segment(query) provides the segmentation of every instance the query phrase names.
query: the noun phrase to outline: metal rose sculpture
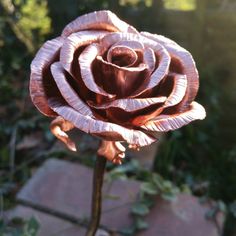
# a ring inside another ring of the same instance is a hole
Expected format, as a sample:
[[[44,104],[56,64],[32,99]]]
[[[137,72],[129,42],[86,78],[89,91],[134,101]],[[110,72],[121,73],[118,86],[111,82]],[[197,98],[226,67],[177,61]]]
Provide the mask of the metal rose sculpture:
[[[177,129],[197,119],[204,119],[205,111],[203,107],[194,101],[199,86],[198,73],[191,54],[183,48],[168,38],[158,35],[145,32],[140,33],[133,27],[122,21],[113,13],[109,11],[97,11],[79,17],[67,25],[60,36],[47,42],[40,48],[31,65],[30,92],[33,103],[45,116],[58,117],[52,122],[51,131],[72,150],[76,150],[75,146],[65,132],[75,127],[87,133],[100,137],[109,142],[107,146],[115,152],[107,151],[105,156],[116,163],[121,163],[121,159],[124,155],[124,149],[119,142],[124,140],[132,147],[140,147],[151,144],[156,140],[155,133]]]
[[[205,110],[201,105],[194,101],[199,85],[198,73],[193,59],[190,53],[173,41],[163,36],[144,32],[139,32],[133,27],[122,21],[112,12],[104,10],[90,13],[79,17],[67,25],[60,36],[47,42],[40,48],[31,65],[30,89],[31,99],[40,112],[47,116],[56,117],[51,124],[51,131],[72,150],[76,150],[75,145],[65,132],[75,127],[85,132],[102,138],[102,144],[98,151],[99,155],[119,164],[124,156],[125,149],[120,142],[124,141],[128,143],[130,148],[138,148],[152,143],[157,140],[156,133],[165,132],[177,129],[195,120],[205,118]]]

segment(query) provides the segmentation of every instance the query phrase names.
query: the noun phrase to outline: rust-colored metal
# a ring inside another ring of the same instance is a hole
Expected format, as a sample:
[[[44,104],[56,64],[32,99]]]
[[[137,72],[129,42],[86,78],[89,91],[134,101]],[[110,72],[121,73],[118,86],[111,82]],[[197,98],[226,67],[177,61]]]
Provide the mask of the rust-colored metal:
[[[62,117],[59,116],[56,118],[51,122],[50,129],[52,133],[53,134],[60,140],[65,143],[69,150],[70,149],[72,151],[76,151],[76,147],[75,144],[69,137],[65,132],[70,130],[74,128],[74,125],[71,123],[62,118]]]
[[[131,148],[138,149],[143,146],[148,145],[156,141],[156,133],[177,129],[195,120],[205,118],[205,110],[201,105],[194,101],[198,90],[199,84],[198,72],[191,54],[186,50],[173,41],[163,36],[144,32],[139,32],[133,27],[122,21],[113,13],[106,10],[93,12],[79,17],[67,25],[59,37],[48,41],[40,48],[31,65],[30,91],[32,100],[35,105],[44,115],[56,117],[51,126],[52,133],[67,145],[69,149],[76,151],[75,146],[65,132],[74,127],[103,139],[103,143],[99,150],[108,160],[120,165],[125,151],[120,142],[124,141],[128,143]]]
[[[125,148],[120,142],[116,141],[109,141],[103,140],[98,150],[98,155],[104,157],[110,161],[111,161],[115,164],[122,164],[122,160],[125,156]]]
[[[91,217],[86,235],[87,236],[94,236],[99,226],[101,216],[102,206],[102,191],[103,181],[107,159],[103,156],[99,154],[98,154],[95,165],[94,169],[93,182],[93,192],[91,206]]]

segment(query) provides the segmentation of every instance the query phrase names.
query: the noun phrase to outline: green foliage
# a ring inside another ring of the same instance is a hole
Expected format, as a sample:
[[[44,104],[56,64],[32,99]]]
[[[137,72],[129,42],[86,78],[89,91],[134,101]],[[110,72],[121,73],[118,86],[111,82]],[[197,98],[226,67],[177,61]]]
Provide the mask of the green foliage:
[[[137,160],[131,160],[124,164],[113,169],[106,175],[107,181],[112,181],[118,179],[126,180],[128,176],[143,182],[142,183],[140,189],[139,197],[132,207],[131,211],[134,218],[134,225],[130,228],[122,230],[122,235],[134,235],[137,231],[142,230],[147,228],[148,226],[143,217],[148,214],[151,208],[155,204],[155,200],[158,196],[168,201],[172,201],[176,200],[177,194],[181,192],[186,192],[190,193],[190,189],[186,186],[182,186],[178,187],[172,182],[163,178],[162,176],[156,173],[150,171],[142,167]]]
[[[151,7],[153,3],[153,0],[119,0],[119,4],[122,6],[137,6],[141,4],[143,4],[147,7]]]
[[[139,216],[144,216],[148,214],[149,213],[149,209],[148,206],[143,203],[135,203],[132,208],[132,213]]]
[[[164,5],[166,9],[177,10],[187,11],[191,10],[195,10],[196,6],[196,0],[164,0]]]
[[[151,195],[157,195],[158,193],[157,186],[155,184],[148,182],[144,183],[141,185],[141,191],[144,193]]]
[[[27,221],[22,221],[22,219],[18,218],[14,218],[12,221],[7,224],[6,224],[2,221],[0,221],[0,235],[3,236],[36,236],[40,226],[36,219],[32,217]]]
[[[16,39],[22,43],[26,48],[28,53],[32,53],[36,51],[39,46],[41,45],[45,38],[51,31],[50,27],[51,25],[51,20],[48,16],[47,0],[40,1],[38,0],[3,0],[0,2],[0,6],[4,13],[0,18],[1,23],[2,20],[3,24],[0,23],[0,28],[2,28],[4,35],[4,41],[0,45],[7,47],[11,44],[13,44]],[[18,47],[18,45],[14,45],[14,47]],[[13,37],[12,32],[14,35]]]
[[[231,213],[232,213],[235,218],[236,218],[236,201],[234,201],[234,202],[230,204],[229,208]]]
[[[38,41],[38,44],[41,44],[43,41],[45,36],[49,34],[50,32],[51,23],[51,19],[48,17],[48,13],[47,2],[46,0],[29,0],[25,1],[21,0],[15,0],[15,3],[18,8],[17,17],[18,19],[17,24],[19,28],[23,30],[26,36],[34,41]]]

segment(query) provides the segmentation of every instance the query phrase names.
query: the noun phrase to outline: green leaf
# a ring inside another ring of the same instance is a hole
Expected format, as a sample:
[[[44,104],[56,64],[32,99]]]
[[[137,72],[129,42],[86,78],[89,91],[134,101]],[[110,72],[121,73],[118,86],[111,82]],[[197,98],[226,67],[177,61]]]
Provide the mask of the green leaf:
[[[149,209],[145,204],[141,203],[136,203],[132,208],[132,210],[131,210],[133,214],[139,215],[142,216],[147,215],[149,213]]]
[[[122,235],[129,236],[133,236],[135,232],[135,228],[134,227],[130,227],[128,228],[124,228],[120,230],[122,231],[120,231]]]
[[[171,201],[175,201],[176,199],[176,195],[172,194],[174,193],[168,192],[164,192],[166,193],[162,193],[161,196],[164,200]]]
[[[39,224],[35,218],[33,217],[32,216],[24,227],[23,234],[25,236],[36,236],[39,228]]]
[[[143,183],[141,186],[141,191],[147,194],[152,195],[156,195],[158,194],[158,190],[156,186],[152,183],[151,183],[145,182],[147,183]]]
[[[180,187],[182,188],[180,189],[182,193],[191,194],[191,190],[188,185],[184,184]]]
[[[147,229],[149,225],[148,224],[148,223],[141,218],[137,218],[135,222],[135,225],[138,230],[142,230]]]
[[[163,179],[160,175],[156,174],[153,174],[153,181],[156,186],[160,189],[162,190],[163,188]]]
[[[171,181],[167,180],[166,179],[163,183],[163,186],[165,190],[171,190],[173,186],[172,185]]]
[[[232,203],[231,203],[229,207],[229,209],[233,216],[236,218],[236,201]]]
[[[218,204],[218,209],[223,212],[226,212],[226,206],[224,202],[220,200],[219,200],[217,204]]]
[[[211,219],[215,217],[216,213],[216,209],[214,208],[206,212],[205,216],[207,219]]]

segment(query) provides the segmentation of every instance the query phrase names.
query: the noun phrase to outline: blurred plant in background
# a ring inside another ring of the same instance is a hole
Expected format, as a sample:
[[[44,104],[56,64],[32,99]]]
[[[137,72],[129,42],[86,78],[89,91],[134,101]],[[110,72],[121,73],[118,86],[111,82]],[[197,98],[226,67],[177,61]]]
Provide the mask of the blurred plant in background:
[[[164,0],[164,6],[166,9],[179,10],[187,11],[191,10],[195,10],[196,6],[196,0],[181,0],[177,1],[173,0]]]
[[[51,156],[61,158],[69,158],[74,161],[82,161],[70,153],[51,149],[54,143],[54,139],[48,131],[48,122],[32,108],[28,94],[29,66],[33,54],[47,38],[60,34],[64,25],[79,15],[99,9],[109,9],[139,29],[165,35],[173,39],[193,53],[199,69],[201,82],[200,93],[197,100],[206,107],[208,117],[202,122],[196,123],[177,131],[167,134],[154,163],[153,173],[149,175],[134,163],[127,160],[126,164],[116,170],[111,166],[111,176],[134,178],[145,182],[143,189],[149,193],[157,172],[161,183],[170,187],[166,193],[171,194],[176,191],[183,191],[183,186],[192,191],[192,193],[203,198],[209,197],[217,200],[221,200],[226,204],[228,211],[228,219],[226,223],[225,235],[229,236],[236,231],[236,209],[235,205],[236,197],[236,157],[235,122],[236,118],[235,105],[236,74],[234,66],[236,59],[236,6],[234,0],[162,0],[98,0],[70,0],[66,1],[60,0],[0,0],[0,9],[0,120],[0,193],[3,197],[3,205],[4,209],[11,207],[14,203],[15,193],[31,175],[36,167],[40,165],[44,159]],[[89,152],[84,154],[90,156],[81,160],[89,166],[93,161],[93,155]],[[146,207],[138,208],[134,206],[134,211],[139,212]],[[144,223],[139,221],[139,227],[145,227]],[[0,231],[4,228],[1,224]]]

